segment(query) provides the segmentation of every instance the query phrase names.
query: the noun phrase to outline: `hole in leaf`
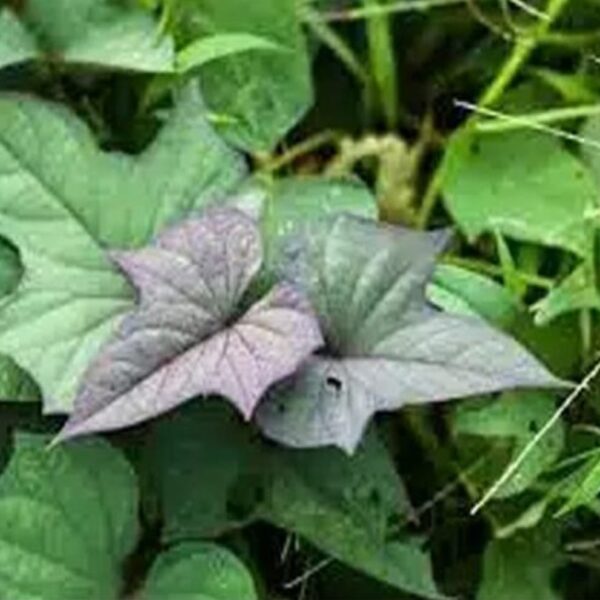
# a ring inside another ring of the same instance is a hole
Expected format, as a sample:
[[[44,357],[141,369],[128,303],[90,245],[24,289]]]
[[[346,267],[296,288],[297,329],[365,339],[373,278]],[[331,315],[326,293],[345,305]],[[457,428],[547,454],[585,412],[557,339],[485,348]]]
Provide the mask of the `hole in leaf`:
[[[533,433],[537,433],[539,430],[538,424],[533,420],[529,422],[528,427],[529,432]]]
[[[326,379],[326,384],[328,388],[336,393],[340,393],[342,389],[342,382],[336,377],[332,376],[328,376]]]

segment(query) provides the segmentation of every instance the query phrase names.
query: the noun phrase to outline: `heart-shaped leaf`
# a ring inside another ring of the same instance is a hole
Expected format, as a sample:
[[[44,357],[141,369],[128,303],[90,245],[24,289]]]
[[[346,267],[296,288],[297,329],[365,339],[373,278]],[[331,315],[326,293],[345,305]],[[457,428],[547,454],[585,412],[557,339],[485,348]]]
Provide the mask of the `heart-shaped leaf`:
[[[258,51],[237,53],[199,67],[199,79],[202,92],[211,111],[226,117],[219,125],[220,131],[233,143],[250,152],[269,152],[302,116],[311,104],[313,95],[308,53],[298,14],[295,0],[263,0],[250,3],[240,10],[239,0],[180,0],[173,4],[177,37],[187,44],[200,43],[209,36],[240,34],[256,36],[277,47],[279,51]]]
[[[18,248],[25,272],[17,289],[0,307],[0,351],[13,357],[18,364],[33,375],[42,388],[46,412],[69,412],[83,372],[133,302],[131,288],[105,257],[104,246],[132,247],[143,244],[171,221],[221,195],[236,185],[245,172],[242,159],[223,144],[204,120],[202,105],[193,93],[185,93],[168,124],[144,153],[135,157],[101,152],[87,128],[71,114],[57,106],[22,97],[9,96],[0,98],[0,232]]]
[[[443,236],[405,230],[348,217],[341,217],[306,245],[312,249],[291,268],[306,285],[319,314],[330,354],[315,356],[293,381],[262,406],[258,413],[259,424],[267,435],[286,444],[301,447],[336,444],[350,453],[356,448],[366,424],[376,411],[397,409],[406,404],[421,404],[509,388],[559,386],[561,382],[514,340],[490,327],[483,320],[438,313],[426,306],[425,292]]]
[[[399,477],[389,451],[372,428],[365,437],[355,455],[349,458],[337,449],[327,448],[298,451],[281,450],[272,456],[272,477],[264,492],[263,506],[259,509],[264,519],[301,536],[333,558],[385,583],[409,594],[432,599],[443,599],[434,581],[430,557],[418,541],[405,535],[399,535],[394,525],[407,522],[411,518],[412,510],[402,481]]]
[[[252,578],[245,566],[235,555],[225,548],[215,544],[199,542],[188,542],[176,546],[161,554],[151,569],[142,597],[147,600],[256,600],[257,596]]]
[[[322,342],[318,324],[305,297],[288,285],[279,285],[237,320],[236,310],[243,295],[262,264],[262,247],[259,230],[254,221],[239,211],[223,209],[209,212],[202,217],[192,218],[162,233],[151,247],[117,254],[115,259],[140,292],[139,306],[121,325],[115,339],[105,347],[87,372],[75,403],[74,412],[60,435],[62,439],[91,432],[118,429],[152,418],[198,395],[219,394],[231,400],[248,420],[261,396],[273,383],[290,375]]]
[[[101,440],[86,440],[75,445],[67,445],[48,450],[48,437],[20,433],[16,438],[15,449],[8,466],[0,479],[0,595],[11,600],[39,599],[50,600],[107,600],[118,596],[121,585],[121,563],[132,550],[137,538],[138,526],[137,518],[138,502],[135,474],[121,454]]]
[[[110,0],[27,0],[20,11],[21,20],[7,7],[0,12],[0,68],[36,58],[145,72],[170,72],[174,70],[174,48],[172,40],[168,36],[160,34],[158,26],[148,12],[130,2],[115,3]]]

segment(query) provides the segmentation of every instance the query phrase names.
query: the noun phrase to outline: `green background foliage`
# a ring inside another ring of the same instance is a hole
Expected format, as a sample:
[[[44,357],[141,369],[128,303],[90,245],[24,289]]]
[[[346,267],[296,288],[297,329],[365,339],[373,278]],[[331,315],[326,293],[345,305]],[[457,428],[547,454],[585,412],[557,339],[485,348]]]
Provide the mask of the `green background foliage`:
[[[600,3],[589,0],[0,0],[0,583],[0,600],[338,600],[460,597],[475,600],[596,600],[600,595],[600,418],[599,383],[591,376],[558,414],[571,389],[512,391],[383,413],[372,420],[354,455],[330,447],[296,450],[273,443],[218,398],[199,398],[151,422],[118,433],[51,446],[90,363],[136,301],[136,293],[111,261],[109,251],[147,246],[164,227],[216,203],[242,206],[259,220],[265,244],[265,264],[251,291],[267,289],[305,232],[342,212],[418,230],[447,229],[453,234],[427,287],[428,303],[452,314],[478,319],[515,338],[557,376],[577,384],[598,365],[600,345],[598,235],[600,216]],[[513,471],[475,515],[472,508],[509,467]],[[391,332],[400,320],[390,313],[380,327]],[[357,324],[347,319],[340,325],[354,335]],[[354,247],[343,256],[351,268]]]

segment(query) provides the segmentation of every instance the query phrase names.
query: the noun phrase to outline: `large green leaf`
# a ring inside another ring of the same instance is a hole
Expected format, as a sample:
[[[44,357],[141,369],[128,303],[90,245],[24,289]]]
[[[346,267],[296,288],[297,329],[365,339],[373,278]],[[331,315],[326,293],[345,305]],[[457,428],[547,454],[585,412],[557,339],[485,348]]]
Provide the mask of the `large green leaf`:
[[[68,112],[56,106],[24,98],[6,97],[0,99],[0,233],[19,249],[25,274],[18,288],[0,307],[0,351],[10,355],[36,378],[43,390],[46,411],[69,411],[82,372],[132,304],[132,293],[121,274],[108,262],[104,246],[137,246],[147,241],[165,224],[216,197],[237,183],[245,170],[239,158],[223,145],[205,122],[199,101],[192,95],[187,95],[153,144],[139,157],[103,153],[99,150],[88,129]]]
[[[0,69],[9,66],[21,63],[27,61],[36,57],[37,53],[35,42],[20,22],[13,12],[7,9],[0,9]]]
[[[174,70],[174,48],[170,38],[159,33],[158,26],[148,12],[129,0],[119,3],[108,0],[29,0],[24,4],[21,14],[22,24],[9,9],[4,9],[0,15],[0,67],[36,58],[71,63],[115,68],[146,72],[170,72]]]
[[[560,596],[552,585],[553,572],[561,565],[558,536],[554,533],[543,529],[502,540],[493,540],[488,546],[484,555],[483,576],[476,600],[559,600]]]
[[[447,150],[443,191],[447,207],[458,224],[471,240],[482,233],[496,231],[517,239],[565,249],[581,256],[588,256],[591,250],[591,227],[588,217],[596,205],[597,191],[591,174],[583,164],[563,147],[560,142],[546,135],[524,131],[474,136],[462,134],[454,138]]]
[[[226,117],[221,125],[222,131],[233,142],[250,151],[269,151],[301,117],[312,102],[311,80],[305,42],[296,13],[294,0],[264,0],[245,3],[242,11],[238,0],[183,0],[177,4],[180,12],[179,34],[187,44],[205,36],[239,33],[256,35],[281,47],[282,52],[247,52],[231,56],[202,67],[199,73],[201,87],[210,109]]]
[[[109,600],[117,597],[120,588],[121,562],[134,546],[137,535],[137,496],[135,475],[123,457],[106,443],[97,440],[47,449],[48,439],[42,436],[19,434],[11,461],[0,479],[0,597],[15,600]]]
[[[219,402],[203,402],[189,405],[171,415],[167,415],[156,426],[147,458],[148,475],[153,481],[164,523],[163,539],[168,542],[215,536],[258,517],[297,533],[325,552],[361,571],[397,587],[430,597],[437,596],[427,555],[411,540],[389,538],[393,527],[410,520],[411,510],[404,488],[385,447],[371,431],[352,459],[333,449],[293,452],[262,445],[229,407]]]
[[[141,596],[142,600],[256,600],[257,596],[251,575],[237,557],[225,548],[213,544],[197,542],[188,542],[174,547],[159,556],[151,570]]]
[[[267,488],[261,512],[266,520],[298,534],[334,558],[385,583],[410,593],[429,598],[440,598],[435,585],[428,556],[413,539],[391,537],[390,525],[405,522],[410,518],[410,509],[404,489],[384,446],[373,434],[366,437],[358,452],[351,459],[335,448],[303,451],[283,451],[273,460],[271,482]]]

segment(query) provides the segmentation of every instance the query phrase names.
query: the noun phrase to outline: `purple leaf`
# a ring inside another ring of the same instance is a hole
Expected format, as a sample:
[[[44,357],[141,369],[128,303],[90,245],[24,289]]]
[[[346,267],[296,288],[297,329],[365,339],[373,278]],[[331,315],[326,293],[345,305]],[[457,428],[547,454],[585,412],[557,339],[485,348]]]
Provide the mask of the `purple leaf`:
[[[218,210],[186,221],[164,232],[151,247],[116,254],[115,259],[139,291],[139,304],[136,311],[124,319],[114,340],[108,344],[88,370],[77,397],[72,415],[59,435],[61,440],[93,432],[119,429],[147,420],[173,408],[197,395],[219,394],[228,398],[248,420],[262,395],[274,383],[290,375],[322,342],[319,328],[306,297],[288,284],[278,286],[236,320],[235,310],[262,262],[262,248],[259,232],[254,221],[237,210]]]
[[[294,269],[295,273],[306,274],[311,297],[318,310],[330,352],[313,357],[293,379],[262,404],[257,414],[259,424],[267,436],[296,448],[335,444],[348,452],[354,451],[368,422],[376,412],[397,409],[408,404],[420,404],[519,387],[561,387],[563,383],[547,371],[542,364],[515,341],[480,320],[438,313],[425,304],[425,289],[441,246],[441,237],[350,218],[342,217],[311,245],[305,259],[309,266]]]

